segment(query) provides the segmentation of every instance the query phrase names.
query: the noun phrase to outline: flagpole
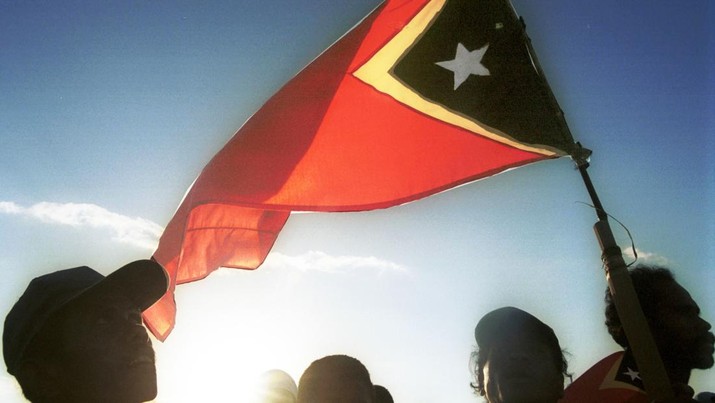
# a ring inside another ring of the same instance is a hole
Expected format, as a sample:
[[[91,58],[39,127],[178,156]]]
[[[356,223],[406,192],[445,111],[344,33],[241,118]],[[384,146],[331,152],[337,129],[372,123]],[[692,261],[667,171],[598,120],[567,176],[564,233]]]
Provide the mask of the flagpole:
[[[668,376],[638,299],[620,249],[616,242],[609,224],[607,214],[601,205],[587,171],[588,162],[582,161],[576,161],[579,170],[583,178],[599,217],[599,221],[594,224],[594,232],[601,248],[608,286],[622,325],[629,343],[629,348],[635,358],[644,387],[650,399],[657,400],[670,398],[674,396]]]
[[[608,215],[602,205],[587,171],[591,151],[582,147],[578,142],[570,153],[580,172],[597,214],[598,221],[594,226],[595,234],[601,248],[608,286],[622,325],[629,343],[629,347],[636,361],[646,392],[651,400],[662,400],[674,397],[668,376],[638,299],[620,249],[616,242],[608,221]],[[519,17],[525,42],[533,64],[556,111],[559,122],[565,133],[572,137],[563,113],[549,86],[526,31],[523,18]]]

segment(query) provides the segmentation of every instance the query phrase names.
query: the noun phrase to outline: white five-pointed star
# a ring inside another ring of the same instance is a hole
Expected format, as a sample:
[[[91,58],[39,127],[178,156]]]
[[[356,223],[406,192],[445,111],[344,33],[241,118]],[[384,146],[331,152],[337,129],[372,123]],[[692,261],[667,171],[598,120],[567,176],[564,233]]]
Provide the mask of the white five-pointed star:
[[[628,369],[627,371],[623,373],[631,378],[631,381],[633,381],[636,379],[640,379],[640,377],[639,372],[634,370],[630,368],[626,368]]]
[[[489,44],[470,52],[466,49],[462,43],[458,43],[455,58],[452,60],[437,62],[436,64],[444,68],[454,72],[454,90],[456,90],[461,84],[465,82],[470,75],[488,76],[490,73],[488,69],[481,64],[482,59],[488,48]]]

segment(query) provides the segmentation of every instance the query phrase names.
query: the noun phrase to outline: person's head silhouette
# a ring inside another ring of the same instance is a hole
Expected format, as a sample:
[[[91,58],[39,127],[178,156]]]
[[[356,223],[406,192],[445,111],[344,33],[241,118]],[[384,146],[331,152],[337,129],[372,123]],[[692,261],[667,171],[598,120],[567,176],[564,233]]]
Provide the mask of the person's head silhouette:
[[[297,385],[291,376],[283,370],[277,369],[272,369],[262,374],[260,378],[259,385],[258,395],[256,399],[257,403],[295,403],[297,398]]]
[[[141,313],[159,299],[167,291],[168,281],[164,269],[155,261],[141,260],[126,265],[106,277],[88,267],[81,267],[54,272],[34,279],[5,318],[3,337],[3,352],[8,372],[16,377],[26,397],[33,402],[139,402],[153,399],[157,395],[156,375],[153,347],[142,322]]]
[[[522,310],[512,307],[503,307],[488,313],[480,320],[475,329],[475,336],[478,348],[474,355],[474,369],[475,383],[471,386],[490,403],[531,402],[554,403],[563,395],[564,385],[564,377],[567,373],[567,365],[557,338],[553,330],[534,316]]]
[[[374,403],[375,394],[368,370],[358,359],[345,355],[330,355],[314,361],[304,372],[299,380],[298,391],[298,403],[332,403],[336,402],[349,403]]]
[[[629,271],[630,277],[644,314],[670,379],[672,383],[687,383],[692,369],[707,369],[712,367],[714,363],[713,355],[715,339],[711,330],[711,324],[700,317],[700,308],[687,291],[675,279],[671,271],[662,267],[640,265]],[[609,290],[606,289],[606,298],[605,323],[611,336],[618,344],[627,349],[628,342],[614,302]]]

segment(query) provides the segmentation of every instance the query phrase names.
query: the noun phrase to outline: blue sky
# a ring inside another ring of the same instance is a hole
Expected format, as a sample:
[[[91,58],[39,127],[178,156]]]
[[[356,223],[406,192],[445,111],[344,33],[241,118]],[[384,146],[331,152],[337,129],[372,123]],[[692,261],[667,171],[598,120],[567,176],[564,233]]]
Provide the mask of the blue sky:
[[[576,376],[615,347],[602,324],[602,297],[606,284],[592,227],[596,218],[578,173],[569,159],[558,159],[514,170],[403,206],[372,212],[292,215],[264,266],[254,272],[221,269],[203,281],[179,287],[177,327],[164,344],[157,342],[160,402],[239,401],[262,371],[281,367],[297,379],[311,361],[333,352],[354,355],[367,365],[375,382],[387,386],[399,402],[478,402],[470,392],[468,363],[474,325],[485,312],[505,304],[525,308],[553,326],[570,358],[570,369]],[[269,96],[378,4],[376,0],[326,1],[309,0],[245,2],[81,1],[0,1],[0,274],[0,311],[7,312],[32,277],[60,269],[86,264],[106,274],[130,260],[148,257],[187,188],[210,158]],[[715,7],[711,2],[513,1],[515,8],[524,17],[538,57],[575,137],[594,152],[590,172],[606,209],[630,229],[642,260],[669,265],[702,308],[702,317],[715,322],[714,278],[710,270],[715,258],[715,165],[709,158],[715,148],[715,53]],[[0,377],[0,401],[23,401],[12,378],[3,373]],[[712,372],[695,372],[692,383],[697,391],[712,387]],[[630,244],[626,232],[612,223],[621,247]]]

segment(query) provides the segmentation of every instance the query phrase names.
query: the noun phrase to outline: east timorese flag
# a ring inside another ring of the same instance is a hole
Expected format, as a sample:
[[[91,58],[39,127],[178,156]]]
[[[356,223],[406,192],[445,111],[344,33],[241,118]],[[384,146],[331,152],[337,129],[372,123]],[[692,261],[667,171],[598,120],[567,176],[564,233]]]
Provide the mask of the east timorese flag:
[[[172,286],[166,296],[144,314],[147,325],[158,338],[164,340],[173,327],[175,311],[173,293],[174,285],[203,278],[220,266],[254,270],[263,262],[291,211],[358,211],[396,206],[521,165],[570,154],[575,146],[543,79],[538,72],[529,53],[522,24],[506,0],[392,0],[384,3],[292,79],[257,111],[200,173],[165,230],[154,256],[169,272]]]

